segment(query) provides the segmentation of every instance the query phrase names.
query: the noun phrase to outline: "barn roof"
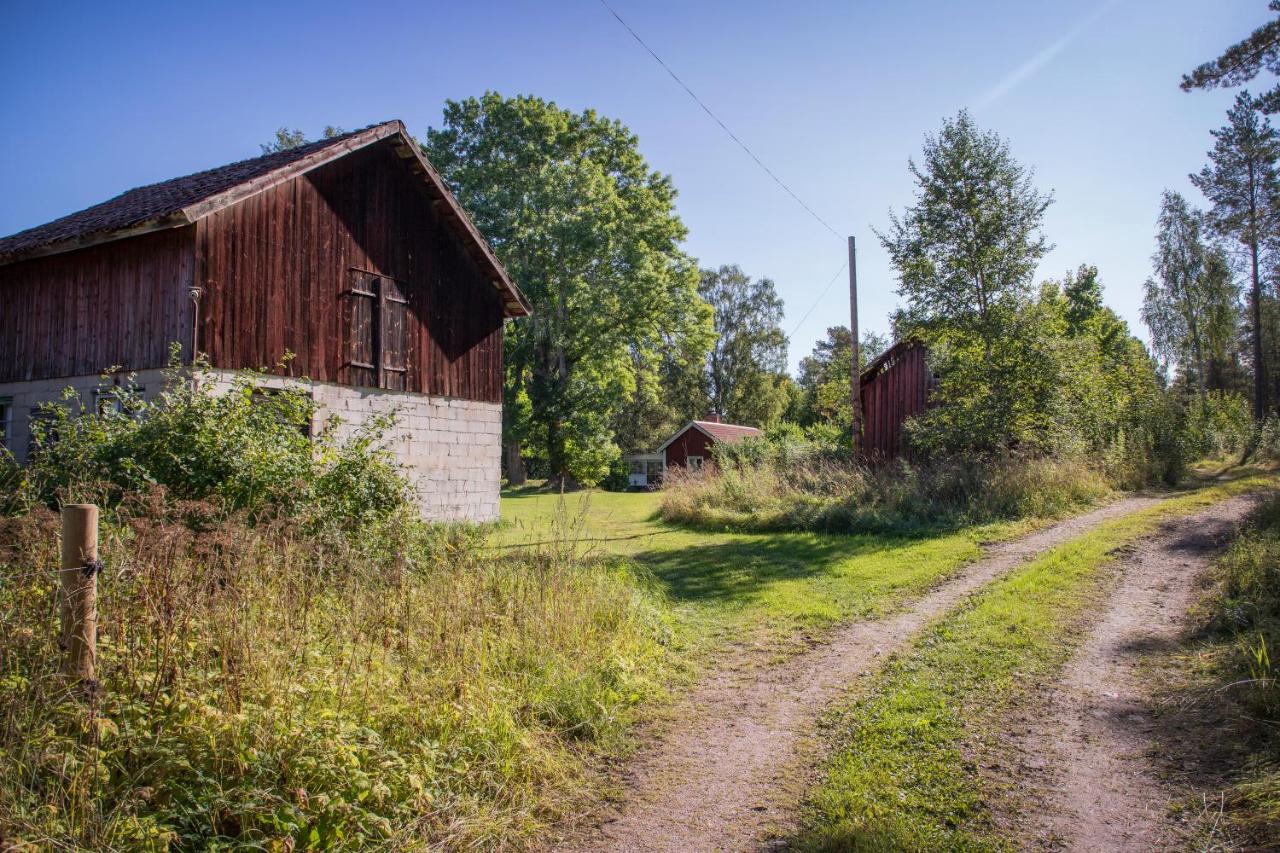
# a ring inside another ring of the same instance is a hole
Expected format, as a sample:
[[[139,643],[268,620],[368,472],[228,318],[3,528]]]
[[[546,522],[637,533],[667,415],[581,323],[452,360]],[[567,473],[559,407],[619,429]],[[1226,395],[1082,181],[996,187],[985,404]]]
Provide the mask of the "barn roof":
[[[682,435],[692,428],[702,432],[714,441],[729,444],[736,443],[748,437],[764,435],[760,429],[748,426],[709,421],[693,420],[684,426],[658,448],[656,452],[662,452]]]
[[[398,119],[322,140],[131,190],[109,200],[45,224],[0,239],[0,265],[34,257],[61,253],[142,233],[186,225],[360,149],[385,140],[424,182],[437,210],[502,295],[507,316],[526,316],[531,313],[530,305],[438,173]]]
[[[886,369],[894,361],[900,356],[909,350],[923,345],[919,340],[908,338],[896,342],[870,363],[860,374],[860,385],[865,385]]]

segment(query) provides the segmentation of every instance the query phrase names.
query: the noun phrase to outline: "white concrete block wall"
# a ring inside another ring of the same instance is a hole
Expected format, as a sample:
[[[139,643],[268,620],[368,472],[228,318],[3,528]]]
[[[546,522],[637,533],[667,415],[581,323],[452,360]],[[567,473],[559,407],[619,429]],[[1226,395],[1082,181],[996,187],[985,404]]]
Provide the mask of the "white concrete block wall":
[[[318,433],[333,417],[341,420],[336,429],[339,440],[350,437],[366,419],[376,414],[394,414],[397,423],[384,437],[388,448],[404,466],[424,516],[431,520],[493,521],[500,517],[501,404],[274,377],[267,377],[261,383],[268,388],[297,388],[310,394],[317,405],[313,433]],[[10,398],[12,416],[10,446],[20,461],[24,461],[30,441],[29,414],[41,402],[59,399],[65,387],[74,387],[89,406],[93,390],[101,384],[98,375],[26,382],[0,384],[0,400]],[[137,383],[145,388],[144,397],[152,398],[162,390],[161,370],[139,372]],[[230,387],[236,374],[228,371],[209,371],[199,380],[224,390]]]
[[[25,462],[31,446],[31,415],[43,402],[62,402],[65,389],[73,388],[84,407],[89,408],[95,405],[94,391],[112,383],[103,381],[100,374],[53,379],[0,383],[0,403],[6,407],[6,439],[5,444],[19,462]],[[152,399],[163,390],[164,371],[158,369],[135,372],[135,383],[144,399]],[[66,405],[77,405],[73,399]],[[124,384],[124,373],[119,384]]]

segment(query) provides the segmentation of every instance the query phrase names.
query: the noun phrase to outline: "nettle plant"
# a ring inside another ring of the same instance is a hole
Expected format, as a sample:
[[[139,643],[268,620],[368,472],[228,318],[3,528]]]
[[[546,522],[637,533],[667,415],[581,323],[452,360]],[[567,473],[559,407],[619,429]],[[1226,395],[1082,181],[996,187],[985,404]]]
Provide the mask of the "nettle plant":
[[[302,516],[327,523],[356,524],[387,516],[407,506],[408,482],[396,460],[384,449],[384,435],[395,423],[394,414],[366,420],[345,440],[338,440],[339,419],[331,418],[312,436],[315,407],[302,389],[266,387],[266,371],[241,371],[221,387],[207,380],[208,362],[199,356],[192,365],[182,365],[175,347],[165,374],[162,393],[150,401],[143,399],[133,375],[104,374],[90,405],[76,390],[68,388],[60,402],[43,404],[32,421],[33,451],[17,502],[27,506],[85,500],[113,506],[126,494],[160,486],[174,499],[208,502],[224,513],[243,511],[251,520]]]

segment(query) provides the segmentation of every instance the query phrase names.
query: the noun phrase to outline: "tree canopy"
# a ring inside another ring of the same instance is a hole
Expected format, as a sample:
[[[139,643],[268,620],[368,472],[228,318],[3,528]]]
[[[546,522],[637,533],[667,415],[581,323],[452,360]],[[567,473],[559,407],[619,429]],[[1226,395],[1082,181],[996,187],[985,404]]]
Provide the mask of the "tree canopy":
[[[544,461],[548,475],[589,484],[601,480],[619,452],[611,426],[617,412],[643,387],[656,388],[663,362],[704,354],[712,336],[710,311],[697,293],[697,265],[679,248],[687,231],[674,209],[676,191],[669,177],[650,169],[640,152],[637,138],[622,124],[591,111],[573,112],[533,96],[505,97],[492,91],[479,98],[447,102],[442,127],[430,129],[423,147],[533,304],[534,317],[508,326],[506,338],[508,442],[518,442]]]
[[[1241,92],[1229,112],[1227,126],[1211,132],[1216,143],[1208,154],[1209,162],[1199,173],[1189,176],[1192,182],[1212,204],[1206,223],[1218,234],[1239,248],[1238,256],[1249,278],[1250,336],[1250,362],[1253,369],[1254,418],[1259,421],[1264,417],[1267,392],[1263,341],[1262,312],[1265,254],[1280,221],[1280,175],[1275,164],[1280,155],[1280,137],[1265,116],[1259,114],[1255,100],[1246,92]]]
[[[1223,251],[1206,239],[1204,215],[1195,210],[1179,193],[1165,191],[1157,224],[1157,248],[1152,259],[1155,276],[1146,281],[1142,316],[1151,331],[1152,345],[1157,356],[1176,367],[1189,384],[1193,384],[1202,398],[1212,387],[1210,376],[1213,364],[1229,360],[1238,318],[1238,292]]]
[[[732,422],[763,427],[773,426],[787,407],[786,371],[787,339],[781,327],[784,309],[773,282],[767,278],[752,279],[735,264],[702,271],[699,293],[713,309],[716,338],[707,357],[706,378],[709,402],[712,409]]]
[[[939,134],[925,137],[922,165],[909,160],[909,168],[917,186],[916,202],[899,216],[891,213],[888,233],[878,235],[899,277],[898,293],[907,299],[909,310],[919,318],[972,332],[989,342],[999,333],[999,309],[1027,296],[1037,264],[1050,247],[1040,231],[1045,211],[1053,198],[1035,188],[1033,172],[1013,159],[1007,142],[996,134],[979,130],[967,112],[945,121]]]

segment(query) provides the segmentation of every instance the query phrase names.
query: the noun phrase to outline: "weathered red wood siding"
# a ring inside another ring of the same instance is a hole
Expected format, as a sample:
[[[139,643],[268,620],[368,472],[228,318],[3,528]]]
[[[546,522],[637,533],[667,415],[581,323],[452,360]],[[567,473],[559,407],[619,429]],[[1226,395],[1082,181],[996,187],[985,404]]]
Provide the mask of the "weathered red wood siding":
[[[670,444],[665,449],[665,462],[668,467],[676,466],[687,467],[689,456],[703,456],[705,465],[710,463],[714,441],[695,426],[691,425]]]
[[[0,381],[22,381],[95,374],[117,365],[131,371],[165,366],[170,342],[190,345],[193,320],[188,292],[193,280],[193,225],[115,241],[84,249],[0,266]]]
[[[874,376],[862,379],[861,398],[864,422],[863,446],[865,455],[872,460],[886,460],[898,457],[905,450],[902,431],[906,420],[923,412],[927,407],[932,378],[927,364],[925,348],[918,344],[908,344],[890,358]]]
[[[496,289],[481,274],[436,213],[418,176],[412,175],[388,145],[379,142],[213,214],[197,223],[197,278],[204,288],[200,345],[218,368],[273,367],[288,350],[297,356],[283,371],[291,375],[354,384],[358,378],[344,371],[341,293],[348,288],[352,269],[396,278],[407,300],[405,340],[407,368],[405,390],[500,403],[502,392],[502,304]]]

